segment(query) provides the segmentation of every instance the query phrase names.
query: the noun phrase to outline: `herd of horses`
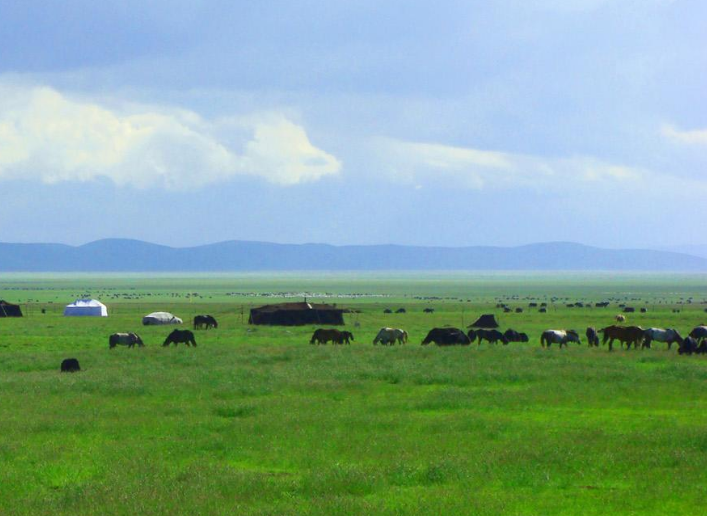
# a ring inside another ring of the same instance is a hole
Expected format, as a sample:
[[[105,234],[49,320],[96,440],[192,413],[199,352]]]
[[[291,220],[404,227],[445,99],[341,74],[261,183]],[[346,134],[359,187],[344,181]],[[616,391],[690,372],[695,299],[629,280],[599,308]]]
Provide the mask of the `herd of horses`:
[[[644,329],[639,326],[626,326],[612,325],[598,330],[593,327],[587,327],[585,334],[589,347],[596,347],[608,344],[608,348],[611,352],[616,341],[627,349],[650,348],[653,342],[665,343],[670,350],[673,344],[678,344],[678,354],[707,354],[707,325],[696,326],[685,339],[677,329],[650,328]],[[529,342],[528,334],[509,329],[504,332],[494,329],[472,329],[467,332],[455,327],[443,327],[431,329],[421,343],[425,345],[433,343],[439,346],[479,344],[486,342],[493,344],[501,343],[506,345],[512,342]],[[553,344],[567,347],[570,342],[581,344],[581,339],[577,330],[551,329],[543,332],[540,337],[541,347],[549,347]],[[315,330],[310,340],[310,344],[324,345],[330,343],[344,345],[354,341],[354,335],[348,331],[320,328]],[[405,329],[385,327],[379,330],[373,341],[374,345],[401,345],[408,342],[409,337]],[[143,347],[144,343],[137,333],[115,333],[109,336],[109,348],[113,350],[116,346]],[[191,330],[174,329],[165,339],[163,346],[183,344],[187,346],[197,346],[194,334]],[[197,315],[193,320],[193,329],[218,329],[218,323],[212,315]]]
[[[677,342],[679,354],[707,353],[707,326],[696,326],[685,339],[674,329],[651,328],[645,329],[638,326],[625,327],[613,325],[598,330],[591,326],[586,329],[585,336],[590,347],[598,347],[600,343],[609,346],[609,351],[613,351],[614,341],[627,348],[650,348],[653,342],[666,343],[669,349]],[[503,333],[494,329],[473,329],[466,332],[458,328],[448,327],[431,329],[421,343],[423,345],[434,344],[441,346],[480,344],[485,341],[491,344],[501,343],[506,345],[512,342],[530,342],[527,334],[510,329]],[[549,348],[552,344],[568,347],[568,343],[582,343],[579,333],[575,330],[563,330],[551,329],[543,332],[540,338],[541,346]],[[355,339],[350,332],[333,329],[320,329],[315,330],[310,340],[311,344],[348,344]],[[400,345],[408,342],[408,334],[404,329],[384,327],[380,329],[373,341],[373,345]]]

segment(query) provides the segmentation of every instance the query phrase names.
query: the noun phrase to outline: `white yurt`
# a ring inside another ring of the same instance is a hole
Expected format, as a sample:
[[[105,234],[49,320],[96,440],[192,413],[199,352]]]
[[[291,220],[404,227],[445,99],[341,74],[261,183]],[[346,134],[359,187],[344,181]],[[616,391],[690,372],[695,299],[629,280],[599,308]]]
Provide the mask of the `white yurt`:
[[[98,300],[90,299],[79,299],[65,307],[64,316],[83,316],[104,317],[108,317],[107,307]]]
[[[143,317],[142,322],[143,325],[157,325],[180,324],[184,322],[179,318],[168,312],[153,312]]]

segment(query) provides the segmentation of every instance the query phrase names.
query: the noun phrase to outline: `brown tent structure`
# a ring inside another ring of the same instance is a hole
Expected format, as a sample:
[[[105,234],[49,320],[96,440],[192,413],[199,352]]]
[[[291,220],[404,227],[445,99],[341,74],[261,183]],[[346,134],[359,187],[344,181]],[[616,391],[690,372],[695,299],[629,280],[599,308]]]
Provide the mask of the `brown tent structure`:
[[[493,314],[484,314],[478,318],[475,322],[468,326],[470,327],[491,329],[497,328],[500,326]]]
[[[251,309],[249,320],[249,324],[260,325],[272,325],[293,326],[313,324],[332,325],[343,325],[344,321],[343,316],[344,310],[331,305],[323,304],[313,304],[306,302],[299,302],[297,303],[284,303],[264,306]]]
[[[7,302],[3,300],[0,300],[0,318],[7,317],[22,317],[23,315],[21,309],[19,305],[12,304]]]

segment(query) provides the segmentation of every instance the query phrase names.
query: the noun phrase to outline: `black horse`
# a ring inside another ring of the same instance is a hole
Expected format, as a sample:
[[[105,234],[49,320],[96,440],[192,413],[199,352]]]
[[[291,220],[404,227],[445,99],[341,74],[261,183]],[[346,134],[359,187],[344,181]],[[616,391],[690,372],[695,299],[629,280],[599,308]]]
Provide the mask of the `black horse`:
[[[184,343],[188,346],[197,346],[193,332],[189,330],[183,330],[175,329],[169,334],[163,344],[163,346],[169,346],[169,344],[173,343],[176,345],[180,343]]]
[[[479,345],[485,340],[492,344],[495,344],[500,341],[505,345],[509,344],[509,340],[504,334],[497,330],[491,330],[479,329],[475,331],[475,335],[478,340]],[[469,337],[471,341],[471,331]]]
[[[598,347],[599,345],[599,336],[597,331],[596,328],[592,327],[588,327],[586,330],[586,336],[588,341],[589,347],[593,347],[591,346]]]
[[[218,328],[218,324],[216,320],[213,316],[209,315],[198,315],[194,317],[193,324],[193,329],[207,329],[214,328],[214,329]]]

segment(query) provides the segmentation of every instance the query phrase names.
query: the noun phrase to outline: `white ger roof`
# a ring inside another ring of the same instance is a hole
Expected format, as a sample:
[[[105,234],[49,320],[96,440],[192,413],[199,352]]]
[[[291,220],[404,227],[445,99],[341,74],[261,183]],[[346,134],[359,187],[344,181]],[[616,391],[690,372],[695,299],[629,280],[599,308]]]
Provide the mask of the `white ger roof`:
[[[94,299],[80,299],[66,306],[69,307],[105,307],[105,305],[99,301]]]

